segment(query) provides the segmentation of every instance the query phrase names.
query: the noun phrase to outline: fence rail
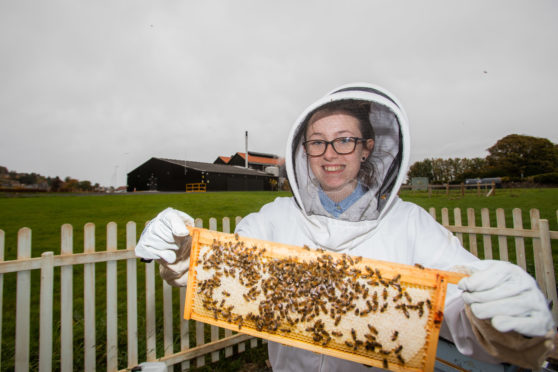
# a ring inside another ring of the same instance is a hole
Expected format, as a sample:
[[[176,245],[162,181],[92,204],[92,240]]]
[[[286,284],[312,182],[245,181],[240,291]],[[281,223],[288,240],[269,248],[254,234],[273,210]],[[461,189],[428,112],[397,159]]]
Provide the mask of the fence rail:
[[[206,183],[188,183],[187,185],[186,183],[185,191],[188,192],[206,192]]]
[[[250,336],[182,319],[185,288],[173,288],[159,279],[155,263],[141,265],[138,272],[138,261],[134,254],[137,236],[136,223],[126,223],[126,249],[117,249],[117,225],[112,221],[106,225],[106,250],[95,251],[95,225],[89,223],[84,226],[84,253],[73,253],[73,227],[67,224],[62,226],[60,253],[45,252],[39,257],[31,257],[31,230],[26,227],[19,229],[17,243],[17,259],[4,262],[5,244],[5,233],[0,229],[0,337],[7,334],[3,327],[4,321],[15,316],[15,331],[7,340],[0,340],[0,345],[9,345],[12,339],[14,352],[8,364],[14,366],[16,371],[26,371],[37,366],[40,371],[51,371],[55,366],[62,371],[73,371],[76,367],[74,360],[79,357],[85,371],[93,371],[100,365],[111,371],[135,367],[141,361],[163,361],[169,366],[180,365],[182,370],[190,368],[191,362],[198,366],[204,365],[206,361],[214,362],[245,350],[245,344],[255,348],[259,341]],[[476,222],[477,211],[468,208],[465,213],[467,223],[463,223],[461,209],[454,209],[452,218],[447,208],[442,208],[439,221],[456,235],[463,245],[475,255],[488,259],[495,258],[513,262],[532,273],[548,299],[552,301],[554,318],[558,321],[556,282],[551,243],[557,248],[558,231],[550,231],[548,220],[541,218],[537,209],[529,210],[529,228],[524,228],[521,209],[514,209],[511,216],[506,216],[503,209],[480,211],[480,225]],[[16,276],[15,308],[4,309],[4,284],[9,275]],[[83,331],[76,335],[75,323],[76,301],[83,298]],[[74,293],[77,268],[83,276],[83,293]],[[32,304],[37,301],[35,293],[38,286],[39,319],[31,316]],[[231,221],[228,217],[222,219],[222,232],[231,232]],[[125,309],[121,310],[124,294],[118,291],[118,281],[125,281]],[[99,318],[103,320],[105,339],[101,341],[96,332],[101,330]],[[34,269],[40,271],[39,286],[31,280]],[[76,355],[74,348],[75,343],[83,344],[83,355]],[[217,219],[211,217],[208,228],[217,231]],[[125,273],[118,273],[118,263],[125,263]],[[29,334],[33,324],[38,331],[38,336]],[[106,263],[106,272],[100,272],[100,263]],[[438,213],[432,207],[429,212],[435,219]],[[38,354],[30,347],[34,343],[38,344]],[[203,228],[203,221],[196,219],[196,225]],[[125,361],[118,359],[119,353],[125,355]],[[59,322],[54,320],[55,313],[60,315]],[[0,355],[10,354],[1,349]],[[98,289],[106,286],[104,294]],[[178,314],[179,325],[174,324]],[[236,224],[242,219],[236,216]],[[506,219],[512,223],[506,227]]]

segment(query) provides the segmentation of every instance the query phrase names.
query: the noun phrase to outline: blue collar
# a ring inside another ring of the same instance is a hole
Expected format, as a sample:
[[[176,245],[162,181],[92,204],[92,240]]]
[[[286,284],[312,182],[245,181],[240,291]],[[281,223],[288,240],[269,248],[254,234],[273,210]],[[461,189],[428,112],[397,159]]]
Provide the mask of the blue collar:
[[[319,197],[322,205],[326,211],[336,218],[348,209],[352,205],[361,197],[365,194],[365,191],[361,184],[359,183],[353,192],[347,197],[341,201],[337,203],[331,200],[321,188],[319,190]]]

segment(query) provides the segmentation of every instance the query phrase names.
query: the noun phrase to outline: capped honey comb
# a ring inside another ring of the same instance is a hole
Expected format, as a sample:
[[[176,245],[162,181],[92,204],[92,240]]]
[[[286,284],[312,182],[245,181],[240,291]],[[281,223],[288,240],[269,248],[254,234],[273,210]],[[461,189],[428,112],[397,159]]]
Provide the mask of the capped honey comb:
[[[197,228],[189,227],[192,238],[192,245],[184,317],[281,343],[373,366],[402,371],[433,370],[439,330],[443,316],[443,309],[447,282],[455,283],[461,278],[460,274],[374,260],[305,247],[290,246]]]

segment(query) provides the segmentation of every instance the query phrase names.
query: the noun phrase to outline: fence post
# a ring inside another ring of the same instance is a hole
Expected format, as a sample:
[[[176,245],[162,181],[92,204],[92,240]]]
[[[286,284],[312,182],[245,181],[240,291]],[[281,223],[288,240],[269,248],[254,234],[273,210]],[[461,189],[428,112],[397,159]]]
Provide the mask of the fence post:
[[[492,260],[493,258],[492,246],[491,235],[485,234],[483,234],[483,241],[484,259],[487,259]],[[481,211],[481,219],[482,227],[490,227],[490,221],[489,212],[488,208],[482,208]]]
[[[31,274],[30,270],[26,270],[17,272],[16,309],[16,325],[15,360],[15,370],[16,372],[29,370],[30,312],[30,288]],[[25,227],[18,230],[17,253],[17,259],[31,258],[31,230]]]
[[[95,263],[86,263],[84,266],[84,282],[83,286],[84,290],[84,367],[85,371],[94,371],[96,363],[96,337],[95,314]],[[95,251],[95,226],[92,222],[84,225],[84,253],[91,253]]]
[[[430,207],[429,209],[429,213],[432,217],[435,221],[436,219],[436,209],[434,207]]]
[[[454,224],[456,227],[460,227],[462,226],[461,209],[459,208],[454,208]],[[462,246],[463,246],[463,233],[456,233],[456,235]]]
[[[556,322],[558,319],[558,299],[556,289],[556,281],[552,255],[552,251],[549,228],[548,220],[544,219],[539,220],[541,248],[542,258],[543,256],[544,274],[544,279],[546,287],[546,297],[551,300],[553,304],[552,310],[554,319]]]
[[[187,350],[189,347],[189,320],[184,319],[184,315],[186,292],[186,287],[180,287],[179,291],[180,293],[180,320],[181,318],[180,325],[180,350],[183,351]],[[190,369],[190,360],[181,362],[181,370],[184,371]]]
[[[446,227],[449,227],[449,219],[448,208],[444,207],[443,209],[442,207],[441,213],[442,225]]]
[[[138,349],[137,310],[137,260],[135,257],[126,260],[126,268],[127,282],[126,286],[127,290],[127,341],[128,345],[127,349],[128,357],[128,366],[131,367],[138,365]],[[136,244],[136,225],[133,221],[126,224],[126,249],[134,251]]]
[[[540,238],[533,238],[532,240],[534,261],[535,271],[535,277],[540,288],[541,288],[545,294],[546,292],[544,277],[544,259],[542,255],[541,242]],[[540,230],[540,213],[538,209],[534,208],[530,210],[531,228],[533,230]]]
[[[39,371],[44,372],[52,371],[52,351],[53,319],[53,287],[54,283],[53,264],[53,252],[45,252],[41,255],[40,294],[40,301],[39,348]]]
[[[521,267],[527,272],[526,258],[525,253],[524,237],[516,237],[515,242],[516,256],[517,264]],[[523,228],[522,216],[521,209],[517,208],[514,208],[512,214],[513,212],[513,226],[515,230],[522,230]]]
[[[60,332],[61,334],[60,351],[61,357],[60,368],[62,372],[73,372],[73,265],[68,265],[60,267],[61,290],[60,297],[61,301],[60,318],[61,328]],[[64,224],[61,228],[61,255],[69,255],[73,254],[73,227],[69,224]]]
[[[507,241],[507,237],[499,235],[498,237],[499,255],[499,259],[505,261],[509,261],[508,248]],[[504,209],[500,208],[496,208],[497,228],[506,228],[505,215]]]
[[[469,234],[469,248],[471,253],[478,257],[477,239],[477,235],[473,233]],[[467,208],[467,221],[468,227],[476,227],[475,216],[475,210],[472,208]]]
[[[146,340],[146,360],[151,361],[156,359],[156,320],[155,291],[156,293],[155,284],[155,269],[156,265],[154,261],[150,263],[145,263],[145,288],[146,306],[145,310],[146,318],[145,322]],[[144,224],[147,225],[149,221]]]
[[[107,371],[117,370],[118,364],[117,315],[117,265],[116,261],[107,261],[106,264],[106,345]],[[117,226],[115,222],[108,222],[106,230],[106,251],[117,251]]]

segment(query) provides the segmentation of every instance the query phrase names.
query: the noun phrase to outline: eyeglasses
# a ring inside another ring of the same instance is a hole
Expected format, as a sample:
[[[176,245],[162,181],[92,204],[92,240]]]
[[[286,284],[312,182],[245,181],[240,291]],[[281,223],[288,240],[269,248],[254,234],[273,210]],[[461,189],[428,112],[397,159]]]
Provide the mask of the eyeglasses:
[[[353,137],[340,137],[331,141],[319,140],[311,140],[303,142],[304,147],[308,156],[313,157],[317,157],[323,155],[327,150],[327,146],[331,145],[334,150],[337,154],[344,155],[350,154],[354,152],[359,141],[360,142],[364,142],[367,140],[365,138]]]

